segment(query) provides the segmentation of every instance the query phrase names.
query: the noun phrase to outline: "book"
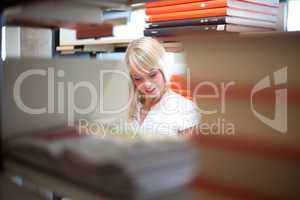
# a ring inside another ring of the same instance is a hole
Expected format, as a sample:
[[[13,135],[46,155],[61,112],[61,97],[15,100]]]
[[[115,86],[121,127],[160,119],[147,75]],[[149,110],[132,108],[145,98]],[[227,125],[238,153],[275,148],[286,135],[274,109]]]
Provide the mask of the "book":
[[[278,11],[278,6],[265,6],[260,4],[254,3],[249,3],[248,1],[236,0],[215,0],[211,1],[209,0],[209,1],[190,3],[175,5],[158,7],[150,8],[146,8],[145,10],[147,15],[152,15],[169,13],[195,10],[199,10],[215,8],[229,7],[255,11],[264,13],[268,13],[272,15],[277,15]]]
[[[242,26],[230,24],[223,24],[219,25],[211,25],[191,26],[171,27],[161,28],[145,29],[144,31],[144,35],[147,36],[154,36],[158,37],[163,36],[170,36],[187,33],[198,32],[219,31],[236,32],[265,31],[270,31],[270,29],[261,28],[246,26]]]
[[[148,24],[148,28],[156,28],[171,27],[184,26],[205,25],[226,24],[233,24],[249,26],[253,26],[260,27],[276,29],[276,24],[271,22],[256,20],[244,18],[236,17],[224,16],[220,16],[222,17],[213,17],[203,18],[193,19],[179,20],[167,21],[152,23]]]
[[[104,23],[105,24],[97,25],[88,25],[84,26],[84,25],[76,27],[76,38],[79,39],[93,38],[97,38],[104,37],[113,36],[113,26],[112,24]]]
[[[189,3],[198,2],[208,1],[206,0],[165,0],[163,1],[157,1],[149,2],[145,3],[145,7],[147,8],[158,7],[174,5]],[[258,3],[264,5],[273,6],[277,6],[279,4],[279,0],[243,0],[246,2]]]
[[[207,17],[226,16],[243,17],[245,18],[262,20],[267,21],[276,22],[277,20],[277,16],[271,15],[264,13],[247,10],[232,8],[228,8],[224,7],[226,8],[217,8],[204,10],[200,10],[188,11],[171,13],[155,15],[150,16],[145,20],[150,23],[152,22],[156,22],[174,20],[190,19]]]

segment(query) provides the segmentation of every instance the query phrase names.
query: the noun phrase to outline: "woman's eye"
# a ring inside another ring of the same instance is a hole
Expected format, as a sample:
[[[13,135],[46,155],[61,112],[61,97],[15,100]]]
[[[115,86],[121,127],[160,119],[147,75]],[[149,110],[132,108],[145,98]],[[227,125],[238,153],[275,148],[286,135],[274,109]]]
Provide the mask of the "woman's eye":
[[[154,72],[152,72],[148,75],[152,78],[154,77],[158,74],[157,73],[155,70]]]
[[[134,80],[136,81],[140,81],[142,78],[138,76],[134,76]]]

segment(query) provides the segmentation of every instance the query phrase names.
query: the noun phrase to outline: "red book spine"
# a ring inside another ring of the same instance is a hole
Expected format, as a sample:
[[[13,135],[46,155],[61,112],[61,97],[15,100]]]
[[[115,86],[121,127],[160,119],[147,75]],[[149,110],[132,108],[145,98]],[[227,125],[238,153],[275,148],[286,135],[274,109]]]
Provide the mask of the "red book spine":
[[[226,16],[227,14],[227,9],[226,7],[224,8],[209,9],[201,10],[187,11],[181,12],[169,13],[156,15],[150,16],[148,17],[147,22],[156,22],[161,21],[176,20],[185,19],[200,18],[205,17],[222,16]]]
[[[145,3],[145,7],[147,8],[151,8],[167,6],[183,4],[190,3],[201,2],[208,1],[210,0],[160,0],[162,1],[149,2]],[[279,4],[271,3],[266,3],[262,1],[252,0],[239,0],[244,2],[253,3],[259,5],[267,6],[272,7],[279,7]]]
[[[165,1],[161,1],[149,2],[145,3],[145,7],[148,8],[158,7],[165,6],[175,5],[188,3],[199,2],[208,1],[206,0],[163,0]]]

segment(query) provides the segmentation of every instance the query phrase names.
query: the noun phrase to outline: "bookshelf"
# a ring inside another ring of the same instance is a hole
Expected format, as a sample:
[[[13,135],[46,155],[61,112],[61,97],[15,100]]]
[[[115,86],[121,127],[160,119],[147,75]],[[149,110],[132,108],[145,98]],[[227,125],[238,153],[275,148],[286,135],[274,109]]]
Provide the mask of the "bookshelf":
[[[86,191],[82,188],[76,186],[69,183],[66,183],[62,180],[54,178],[50,175],[46,173],[37,170],[31,167],[25,166],[21,166],[18,162],[10,160],[6,160],[5,165],[8,170],[6,172],[11,175],[18,174],[25,177],[30,178],[30,180],[55,191],[59,193],[80,199],[100,199],[97,195],[90,193]],[[95,40],[89,41],[83,41],[71,42],[59,45],[56,50],[64,53],[85,52],[83,51],[92,52],[103,51],[107,52],[111,52],[114,48],[119,47],[125,47],[134,39],[132,38],[125,39],[109,38]],[[167,50],[171,52],[182,52],[183,48],[179,38],[158,38],[159,40],[164,41],[164,45]],[[241,34],[233,34],[239,37],[246,37],[248,38],[260,36],[260,37],[271,38],[277,34],[283,34],[281,33],[243,33]],[[216,37],[220,36],[229,35],[229,33],[213,33],[211,38],[212,40]],[[213,55],[215,52],[210,52],[206,55]],[[205,34],[197,37],[205,36],[209,35],[204,33]],[[211,66],[209,64],[205,67],[209,68]],[[207,74],[205,73],[194,73],[197,74]],[[1,73],[1,82],[3,78]],[[226,48],[221,51],[225,52]],[[1,70],[2,72],[2,66],[0,66]],[[214,139],[212,143],[216,142]],[[232,50],[234,47],[233,48],[228,50]]]

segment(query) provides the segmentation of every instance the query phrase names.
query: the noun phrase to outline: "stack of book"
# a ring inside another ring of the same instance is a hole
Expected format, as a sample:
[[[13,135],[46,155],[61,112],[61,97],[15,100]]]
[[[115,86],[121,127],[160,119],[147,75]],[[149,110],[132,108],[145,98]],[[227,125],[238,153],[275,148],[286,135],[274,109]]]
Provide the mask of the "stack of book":
[[[93,135],[87,132],[80,131],[76,128],[69,127],[52,131],[43,131],[39,133],[9,138],[5,139],[5,153],[9,158],[34,167],[38,170],[51,174],[55,174],[64,180],[99,195],[99,199],[105,198],[110,199],[126,199],[130,200],[139,199],[156,199],[174,192],[184,187],[191,182],[197,171],[197,152],[194,146],[191,145],[189,141],[178,138],[161,138],[138,136],[134,139],[134,132],[118,132],[117,135],[109,135],[102,137],[103,134],[108,134],[108,132],[99,132],[99,135]]]
[[[145,3],[147,18],[148,25],[144,32],[144,36],[170,36],[189,32],[218,31],[239,32],[262,31],[270,31],[275,30],[278,16],[279,0],[167,0],[163,1],[158,1]]]
[[[300,193],[298,189],[300,184],[299,178],[300,157],[299,112],[300,92],[299,69],[300,61],[297,54],[300,50],[300,40],[299,33],[279,33],[244,34],[222,34],[217,37],[213,34],[204,34],[200,36],[186,37],[182,42],[190,75],[191,91],[194,100],[202,111],[201,123],[198,129],[200,133],[194,134],[193,141],[198,144],[200,154],[199,163],[200,174],[194,185],[201,199],[235,199],[239,200],[252,199],[299,199]]]

